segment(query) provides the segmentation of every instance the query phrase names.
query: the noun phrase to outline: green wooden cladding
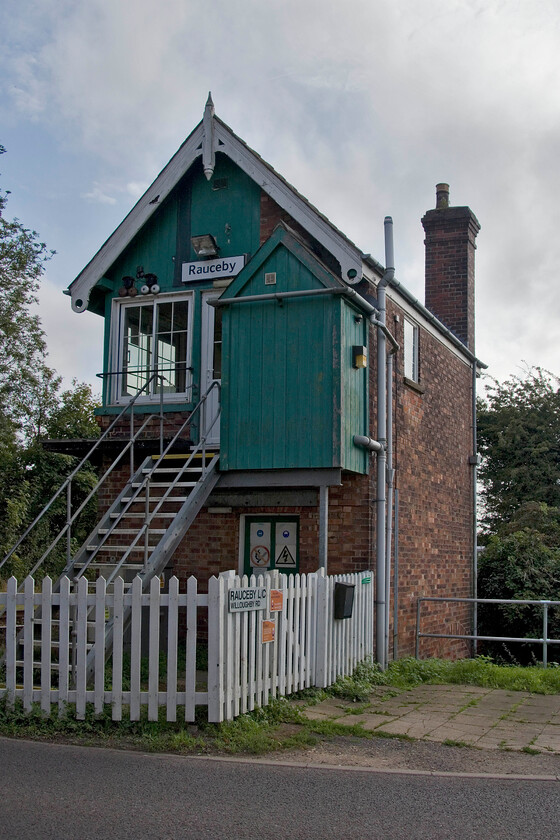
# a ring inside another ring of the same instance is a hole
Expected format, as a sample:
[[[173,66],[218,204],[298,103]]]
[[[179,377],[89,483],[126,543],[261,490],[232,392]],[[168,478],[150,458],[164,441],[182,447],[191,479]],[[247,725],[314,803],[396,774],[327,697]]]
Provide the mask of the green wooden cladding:
[[[352,368],[352,345],[367,345],[367,324],[360,311],[338,293],[227,305],[223,314],[224,364],[222,388],[221,469],[238,469],[341,468],[367,473],[368,455],[352,443],[353,435],[367,433],[367,369]],[[223,297],[229,297],[313,289],[341,289],[341,284],[285,230],[278,229],[256,258],[240,275]],[[264,278],[267,273],[276,273],[276,285],[265,285]]]

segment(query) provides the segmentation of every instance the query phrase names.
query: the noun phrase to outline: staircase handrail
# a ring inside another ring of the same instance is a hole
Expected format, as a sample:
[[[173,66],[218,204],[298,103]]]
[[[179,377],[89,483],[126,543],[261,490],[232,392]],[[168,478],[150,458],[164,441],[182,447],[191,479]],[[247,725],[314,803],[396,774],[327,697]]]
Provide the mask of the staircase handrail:
[[[199,440],[178,472],[173,481],[158,500],[156,507],[150,514],[149,521],[142,526],[107,579],[108,584],[115,578],[149,526],[150,522],[154,518],[198,453],[202,450],[202,477],[206,471],[205,457],[206,453],[206,440],[217,421],[221,410],[220,399],[218,405],[215,415],[205,431],[199,436]],[[150,470],[143,476],[140,484],[134,490],[126,506],[125,511],[133,504],[176,442],[185,428],[191,423],[194,416],[200,410],[207,400],[209,395],[215,387],[221,393],[221,384],[217,381],[213,381],[207,389],[164,450],[154,462]],[[99,551],[104,545],[111,533],[112,529],[110,527],[75,577],[77,579],[82,576]],[[69,573],[74,566],[70,564],[65,570],[65,574]]]
[[[137,400],[154,379],[162,377],[160,373],[154,373],[123,408],[74,469],[57,490],[10,550],[0,562],[0,569],[3,567],[50,509],[54,503],[71,484],[75,476],[79,472],[122,417],[128,411],[132,409]],[[40,559],[28,574],[32,575],[42,564],[54,547],[68,530],[76,517],[83,509],[105,479],[110,473],[125,452],[131,447],[133,443],[146,426],[158,414],[151,414],[144,422],[138,431],[131,436],[127,444],[87,497],[80,507],[68,521]]]

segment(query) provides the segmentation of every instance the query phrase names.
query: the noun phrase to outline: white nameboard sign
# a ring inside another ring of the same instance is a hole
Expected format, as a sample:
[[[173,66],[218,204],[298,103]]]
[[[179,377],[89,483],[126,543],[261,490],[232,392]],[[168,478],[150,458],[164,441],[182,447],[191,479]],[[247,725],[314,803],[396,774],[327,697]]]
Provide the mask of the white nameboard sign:
[[[199,260],[192,262],[187,262],[182,264],[182,282],[185,283],[202,280],[224,277],[233,277],[237,275],[244,266],[245,260],[244,254],[243,256],[223,257],[207,260]]]
[[[264,610],[267,604],[267,589],[263,587],[251,587],[253,588],[229,589],[228,602],[229,611]]]

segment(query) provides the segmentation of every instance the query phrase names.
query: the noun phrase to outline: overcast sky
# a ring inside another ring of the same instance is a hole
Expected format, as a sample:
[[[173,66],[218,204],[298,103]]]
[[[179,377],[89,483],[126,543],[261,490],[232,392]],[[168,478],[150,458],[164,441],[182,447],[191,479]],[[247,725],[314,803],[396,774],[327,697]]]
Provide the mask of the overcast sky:
[[[102,366],[101,318],[73,313],[63,291],[107,238],[201,118],[209,89],[218,115],[356,243],[383,263],[383,218],[394,216],[396,277],[423,301],[424,256],[422,214],[435,206],[435,183],[449,182],[451,204],[469,205],[483,226],[477,240],[477,354],[500,381],[534,363],[560,374],[560,283],[560,2],[551,0],[156,0],[2,0],[0,17],[0,140],[9,152],[0,159],[0,186],[11,191],[7,212],[35,229],[57,254],[47,268],[41,295],[41,316],[47,335],[51,365],[69,381],[74,377],[91,383]]]

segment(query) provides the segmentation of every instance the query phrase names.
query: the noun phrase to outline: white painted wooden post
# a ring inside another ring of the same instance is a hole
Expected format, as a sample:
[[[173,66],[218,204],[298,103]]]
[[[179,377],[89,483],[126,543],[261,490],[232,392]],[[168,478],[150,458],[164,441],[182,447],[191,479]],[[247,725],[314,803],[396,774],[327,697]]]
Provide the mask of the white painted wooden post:
[[[241,652],[240,665],[240,710],[242,714],[246,713],[248,709],[248,682],[249,678],[248,667],[249,626],[249,614],[246,612],[241,615],[240,648]],[[248,578],[246,574],[241,577],[241,588],[248,588]]]
[[[65,715],[68,701],[70,661],[70,597],[71,585],[70,580],[67,576],[63,576],[60,581],[59,590],[59,664],[58,691],[58,712],[60,718]]]
[[[15,699],[16,681],[16,649],[17,627],[17,580],[13,575],[8,581],[6,595],[6,655],[5,659],[6,663],[6,701],[9,708],[13,707]]]
[[[223,613],[221,606],[221,594],[222,586],[221,579],[212,576],[208,582],[208,718],[209,722],[221,722],[223,718],[223,690],[221,669],[223,664],[223,632],[224,628]]]
[[[327,635],[328,631],[328,607],[327,603],[328,587],[328,582],[322,569],[316,575],[317,606],[315,672],[315,676],[314,685],[318,687],[328,687],[327,663],[328,643]]]
[[[131,593],[131,630],[130,637],[131,651],[129,712],[131,720],[135,721],[140,719],[141,703],[141,652],[142,630],[142,579],[137,575],[132,582]]]
[[[124,619],[124,580],[119,575],[113,582],[113,630],[112,653],[112,720],[117,721],[122,720],[123,690],[123,641]]]
[[[300,656],[299,683],[300,690],[304,688],[306,683],[306,673],[308,657],[307,617],[308,607],[308,575],[301,575],[301,602],[300,615],[301,633]]]
[[[96,715],[101,715],[104,709],[105,699],[105,615],[106,593],[106,580],[102,575],[96,580],[95,587],[95,616],[94,639],[94,710]]]
[[[158,720],[159,668],[160,605],[160,581],[158,576],[151,579],[150,588],[149,627],[149,668],[148,691],[148,720],[153,721]]]
[[[76,641],[76,675],[75,679],[76,687],[76,716],[79,721],[85,719],[86,699],[86,669],[87,647],[88,582],[85,577],[81,577],[78,582],[77,593]]]
[[[33,669],[34,647],[33,633],[34,597],[34,580],[29,576],[25,579],[24,588],[24,660],[23,675],[24,679],[23,684],[23,704],[26,711],[31,711],[33,700]]]
[[[186,651],[185,700],[185,720],[191,722],[195,720],[196,667],[197,623],[197,579],[192,575],[187,582],[186,632]]]
[[[315,580],[314,575],[307,575],[307,614],[306,619],[307,623],[306,630],[306,662],[305,687],[309,687],[312,685],[314,664],[314,656],[315,652],[314,648],[315,642],[314,628],[315,612]]]
[[[179,582],[177,576],[172,576],[169,581],[168,592],[168,599],[167,632],[168,639],[167,650],[167,679],[166,683],[167,699],[167,708],[166,717],[167,721],[175,722],[177,718],[177,661]]]
[[[258,642],[257,638],[259,623],[257,612],[253,610],[249,617],[249,624],[248,628],[249,638],[249,662],[248,666],[249,672],[249,683],[248,710],[254,710],[256,703],[257,681],[257,646]],[[251,587],[255,586],[255,576],[251,575],[247,584]]]
[[[290,574],[287,578],[286,598],[287,616],[286,651],[286,693],[291,695],[293,688],[293,658],[294,636],[294,576]]]
[[[52,648],[52,579],[47,575],[43,580],[42,584],[41,607],[41,710],[44,715],[50,715],[51,707],[51,670]]]
[[[287,602],[286,575],[280,575],[278,582],[277,587],[282,593],[282,610],[277,612],[278,620],[277,626],[278,640],[278,690],[279,696],[286,696],[286,657],[287,635]]]

